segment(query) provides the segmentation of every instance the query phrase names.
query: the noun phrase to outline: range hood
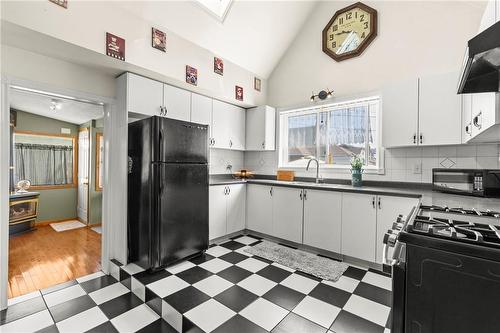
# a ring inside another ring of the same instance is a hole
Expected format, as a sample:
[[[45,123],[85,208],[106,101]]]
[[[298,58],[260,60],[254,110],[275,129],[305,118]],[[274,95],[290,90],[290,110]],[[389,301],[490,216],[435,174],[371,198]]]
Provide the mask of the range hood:
[[[499,21],[470,40],[469,40],[459,84],[458,91],[459,94],[468,93],[499,92],[500,75],[500,21]]]

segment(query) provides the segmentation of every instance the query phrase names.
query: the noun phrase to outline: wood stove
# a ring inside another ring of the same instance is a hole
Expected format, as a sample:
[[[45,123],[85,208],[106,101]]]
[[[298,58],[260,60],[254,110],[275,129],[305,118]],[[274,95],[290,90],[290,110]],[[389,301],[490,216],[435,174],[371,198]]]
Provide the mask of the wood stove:
[[[9,235],[16,234],[33,230],[35,222],[38,216],[39,196],[39,192],[28,192],[26,193],[17,193],[10,195],[9,224]]]

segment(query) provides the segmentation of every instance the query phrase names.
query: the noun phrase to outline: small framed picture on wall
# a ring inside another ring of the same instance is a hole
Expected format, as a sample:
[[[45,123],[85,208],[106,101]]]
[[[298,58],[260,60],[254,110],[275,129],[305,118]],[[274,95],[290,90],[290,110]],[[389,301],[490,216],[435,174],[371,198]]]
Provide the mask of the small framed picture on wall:
[[[166,34],[163,32],[155,28],[152,28],[152,47],[159,50],[163,52],[166,52]]]
[[[125,41],[123,38],[119,37],[107,32],[106,35],[106,54],[111,57],[124,61],[125,61]]]
[[[243,101],[243,88],[239,86],[235,86],[235,99],[241,101]]]
[[[214,58],[214,72],[222,76],[223,75],[224,67],[223,61],[221,58],[215,57]]]
[[[255,90],[260,92],[261,90],[261,79],[260,79],[256,77],[254,77],[254,88]]]
[[[193,85],[197,86],[197,80],[198,78],[197,69],[188,65],[186,65],[186,82]]]
[[[68,1],[66,0],[49,0],[49,1],[62,7],[66,9],[67,9],[68,3]]]

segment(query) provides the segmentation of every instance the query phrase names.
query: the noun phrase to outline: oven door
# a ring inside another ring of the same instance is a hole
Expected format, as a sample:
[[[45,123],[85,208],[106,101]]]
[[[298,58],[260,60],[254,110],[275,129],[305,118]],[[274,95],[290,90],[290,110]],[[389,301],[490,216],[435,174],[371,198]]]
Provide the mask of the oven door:
[[[498,313],[498,305],[500,298],[500,262],[448,252],[426,247],[407,244],[406,249],[406,286],[405,333],[430,333],[442,332],[465,333],[490,333],[500,328],[500,317]]]

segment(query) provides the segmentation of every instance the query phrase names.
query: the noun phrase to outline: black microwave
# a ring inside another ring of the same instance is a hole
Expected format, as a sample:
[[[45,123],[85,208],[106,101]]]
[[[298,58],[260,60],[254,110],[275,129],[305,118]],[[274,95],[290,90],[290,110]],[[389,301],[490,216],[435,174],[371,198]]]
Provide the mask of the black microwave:
[[[485,197],[500,197],[500,170],[496,169],[456,169],[434,168],[432,174],[432,180],[433,190],[442,192]]]

